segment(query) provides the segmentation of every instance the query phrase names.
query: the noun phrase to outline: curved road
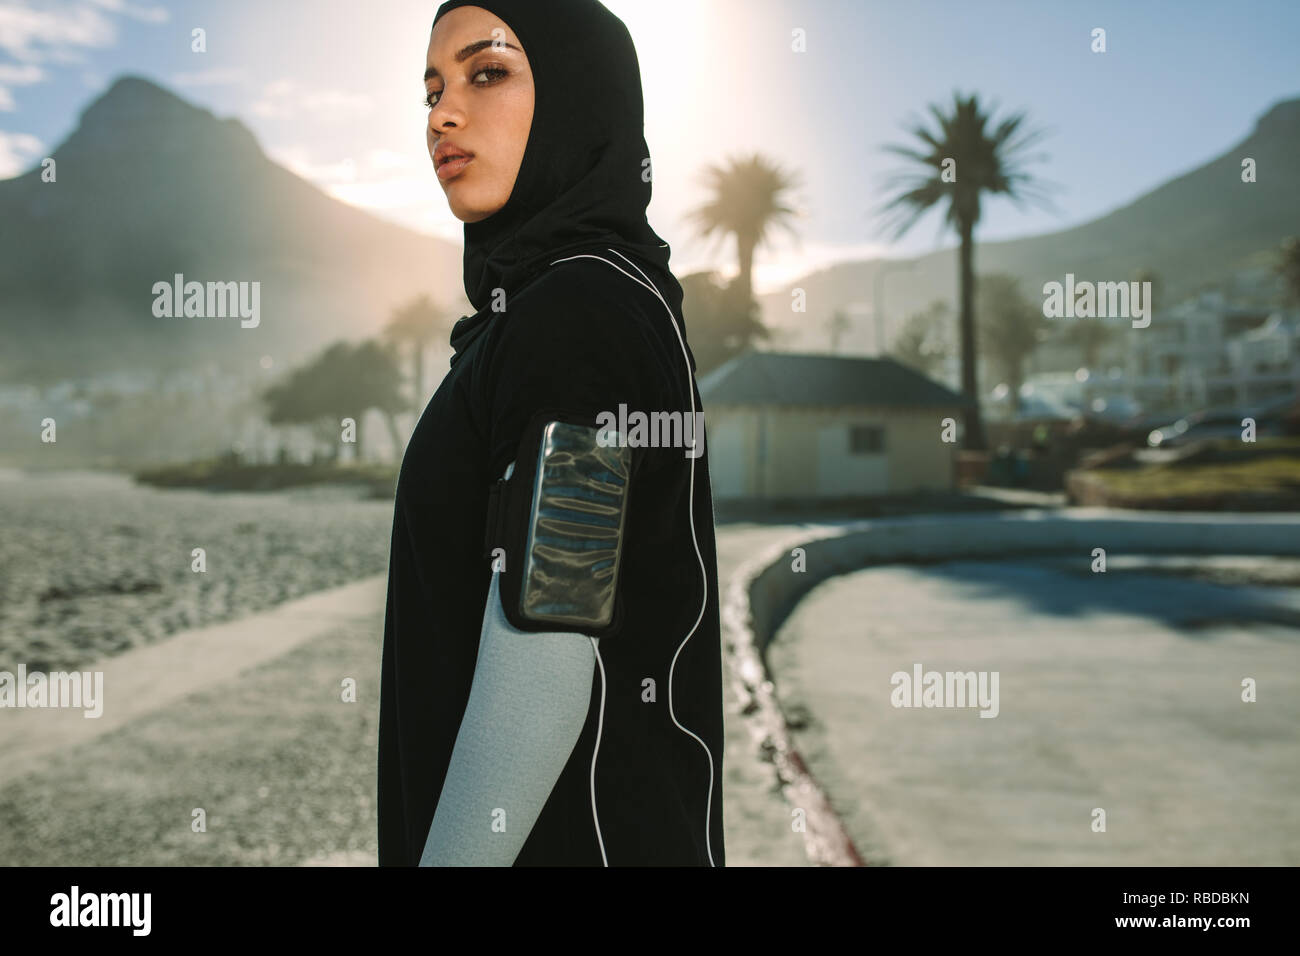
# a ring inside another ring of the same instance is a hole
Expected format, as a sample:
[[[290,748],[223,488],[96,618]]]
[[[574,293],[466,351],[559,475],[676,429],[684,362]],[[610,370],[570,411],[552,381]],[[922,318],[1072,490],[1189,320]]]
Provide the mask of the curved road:
[[[1294,865],[1300,863],[1300,596],[1300,563],[1293,559],[1159,559],[1130,556],[1097,574],[1076,557],[882,566],[825,581],[801,601],[768,653],[787,712],[809,712],[813,722],[796,736],[812,771],[831,797],[867,862],[918,865]],[[893,707],[891,675],[922,670],[998,672],[999,715],[981,719],[977,709]],[[1257,681],[1258,702],[1242,702],[1242,678]],[[1105,810],[1105,832],[1094,831],[1094,810]],[[1242,577],[1268,582],[1268,586],[1235,586]]]

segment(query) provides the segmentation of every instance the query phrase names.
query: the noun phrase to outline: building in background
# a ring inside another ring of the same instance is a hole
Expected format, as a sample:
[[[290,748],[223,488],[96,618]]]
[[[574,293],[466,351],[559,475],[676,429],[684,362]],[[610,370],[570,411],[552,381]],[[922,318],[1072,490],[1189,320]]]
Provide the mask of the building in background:
[[[746,351],[697,380],[705,411],[712,492],[715,501],[789,503],[925,491],[946,491],[954,488],[954,467],[966,403],[962,396],[891,359]],[[948,431],[956,440],[944,441],[945,418],[954,420]]]
[[[1294,348],[1300,317],[1292,311],[1233,301],[1219,291],[1210,291],[1179,303],[1157,315],[1150,328],[1132,337],[1128,354],[1126,382],[1130,396],[1147,408],[1179,410],[1224,405],[1245,406],[1265,400],[1300,384],[1300,356]]]
[[[1030,362],[1021,404],[1034,392],[1053,395],[1082,412],[1103,408],[1177,417],[1208,408],[1248,409],[1300,391],[1300,310],[1283,307],[1277,281],[1267,270],[1241,271],[1217,288],[1202,291],[1158,310],[1147,329],[1132,329],[1127,318],[1105,320],[1112,333],[1099,352],[1096,368],[1087,368],[1083,350],[1057,336],[1036,351]],[[997,380],[981,377],[981,385]]]

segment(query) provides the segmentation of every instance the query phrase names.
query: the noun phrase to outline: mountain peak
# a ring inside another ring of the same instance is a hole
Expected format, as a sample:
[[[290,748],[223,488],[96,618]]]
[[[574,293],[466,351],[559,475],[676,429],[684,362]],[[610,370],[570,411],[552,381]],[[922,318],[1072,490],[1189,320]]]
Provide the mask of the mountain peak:
[[[100,99],[120,99],[124,97],[163,97],[175,100],[181,99],[159,83],[139,74],[121,74],[110,85]]]
[[[1275,103],[1256,123],[1256,133],[1285,133],[1293,135],[1296,130],[1300,128],[1300,97]]]
[[[218,119],[210,110],[194,105],[150,79],[137,75],[128,74],[117,77],[109,88],[82,111],[78,128],[65,145],[77,149],[113,149],[170,150],[185,144],[206,149],[235,150],[261,155],[261,150],[251,132],[238,119]]]
[[[142,76],[128,74],[118,77],[104,93],[90,103],[81,113],[81,124],[109,119],[114,120],[133,119],[150,113],[164,117],[197,113],[211,115],[209,111],[193,106],[160,85]]]

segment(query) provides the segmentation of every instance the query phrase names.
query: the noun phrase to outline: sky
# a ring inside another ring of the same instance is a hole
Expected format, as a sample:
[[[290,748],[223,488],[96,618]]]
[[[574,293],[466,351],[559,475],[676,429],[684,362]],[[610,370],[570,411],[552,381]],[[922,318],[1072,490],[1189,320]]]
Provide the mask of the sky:
[[[1050,185],[1051,208],[990,200],[976,238],[988,241],[1054,231],[1094,219],[1216,156],[1249,134],[1259,116],[1279,100],[1300,97],[1300,0],[1058,2],[1012,0],[604,0],[632,32],[641,66],[655,187],[648,221],[672,248],[678,274],[706,267],[734,273],[734,244],[696,238],[685,214],[707,198],[700,177],[705,166],[757,151],[796,175],[794,234],[778,229],[756,255],[755,288],[760,293],[838,261],[915,255],[954,243],[937,214],[928,215],[900,240],[885,230],[878,214],[888,177],[906,165],[881,147],[910,141],[904,125],[960,90],[998,107],[994,117],[1021,110],[1044,134],[1027,169]],[[463,225],[448,210],[425,149],[422,70],[436,2],[384,0],[0,0],[0,179],[37,165],[75,128],[80,111],[124,72],[147,77],[221,117],[236,116],[252,130],[269,156],[341,200],[422,232],[459,242]],[[191,30],[206,32],[206,52],[191,50]],[[1106,52],[1092,50],[1097,28],[1105,30]]]

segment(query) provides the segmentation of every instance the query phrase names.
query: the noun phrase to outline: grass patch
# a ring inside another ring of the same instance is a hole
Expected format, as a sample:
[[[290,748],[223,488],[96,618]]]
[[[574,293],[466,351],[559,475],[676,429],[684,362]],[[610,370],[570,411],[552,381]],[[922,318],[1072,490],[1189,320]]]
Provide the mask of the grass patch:
[[[1271,507],[1300,508],[1300,439],[1294,438],[1262,439],[1253,444],[1230,440],[1208,443],[1204,448],[1182,460],[1133,468],[1105,468],[1076,472],[1076,477],[1118,505],[1138,507],[1249,507],[1253,504],[1266,504]]]

